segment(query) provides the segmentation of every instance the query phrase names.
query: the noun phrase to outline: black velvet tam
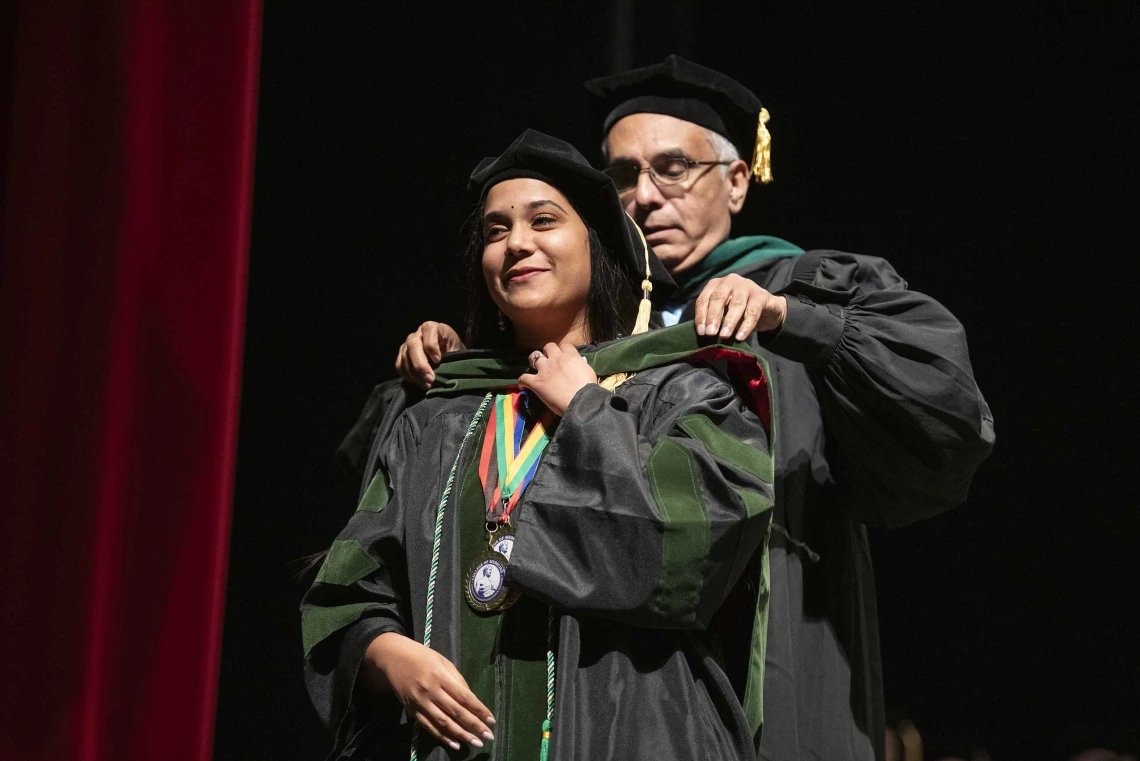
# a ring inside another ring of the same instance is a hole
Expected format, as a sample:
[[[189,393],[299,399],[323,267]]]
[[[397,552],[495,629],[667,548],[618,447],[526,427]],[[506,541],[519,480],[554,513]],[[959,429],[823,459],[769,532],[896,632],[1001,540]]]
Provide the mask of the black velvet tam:
[[[603,122],[603,135],[607,134],[618,120],[635,113],[658,113],[689,121],[711,130],[729,139],[746,162],[751,158],[756,140],[761,101],[755,94],[738,82],[723,74],[675,55],[670,55],[661,63],[589,80],[584,84],[593,101],[597,118]]]
[[[604,246],[617,257],[621,266],[639,283],[645,278],[645,257],[647,248],[655,302],[671,293],[676,287],[668,272],[649,248],[635,223],[624,210],[615,187],[609,177],[596,169],[569,143],[528,128],[500,156],[483,159],[470,176],[467,189],[474,202],[481,202],[490,188],[503,181],[522,177],[540,180],[558,189],[571,202],[587,224],[596,230]]]

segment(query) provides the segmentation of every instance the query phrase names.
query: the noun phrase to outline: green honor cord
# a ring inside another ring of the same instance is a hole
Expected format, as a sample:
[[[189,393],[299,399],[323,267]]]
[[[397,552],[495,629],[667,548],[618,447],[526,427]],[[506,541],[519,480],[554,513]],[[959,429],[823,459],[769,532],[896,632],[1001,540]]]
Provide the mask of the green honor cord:
[[[423,644],[430,648],[433,623],[433,603],[441,549],[442,527],[446,508],[465,446],[477,427],[494,393],[489,392],[483,399],[466,431],[449,474],[438,505],[433,535],[433,547],[429,574]],[[547,688],[546,693],[546,719],[543,723],[540,753],[540,761],[548,761],[553,712],[555,667],[553,648],[554,635],[554,608],[549,608],[548,615]],[[413,719],[410,755],[410,761],[418,761],[418,750],[420,725]]]
[[[548,641],[547,664],[546,707],[546,718],[542,726],[542,736],[540,750],[540,761],[547,761],[549,752],[549,745],[552,729],[553,708],[554,704],[555,662],[553,646],[556,635],[555,628],[555,619],[553,607],[548,607]]]
[[[437,514],[434,528],[432,558],[429,572],[423,644],[430,648],[433,623],[433,608],[435,585],[437,577],[441,545],[442,528],[446,505],[450,496],[462,454],[468,441],[478,425],[493,395],[489,393],[484,397],[461,442],[454,462],[449,474],[437,508]],[[410,761],[418,761],[417,747],[419,742],[420,726],[413,718],[413,724],[410,755]]]

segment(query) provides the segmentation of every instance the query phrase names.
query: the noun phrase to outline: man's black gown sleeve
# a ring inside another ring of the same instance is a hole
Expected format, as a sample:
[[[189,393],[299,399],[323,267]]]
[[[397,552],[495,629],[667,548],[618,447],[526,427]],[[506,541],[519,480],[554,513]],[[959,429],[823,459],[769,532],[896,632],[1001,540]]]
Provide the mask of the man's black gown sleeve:
[[[993,417],[974,380],[963,327],[950,311],[931,297],[912,291],[886,260],[880,258],[830,251],[805,253],[818,264],[805,280],[794,280],[780,291],[788,300],[786,323],[774,334],[759,336],[760,345],[773,353],[804,364],[817,388],[826,430],[837,447],[839,472],[836,481],[853,519],[872,525],[898,526],[924,519],[963,502],[975,468],[988,454],[994,443]]]

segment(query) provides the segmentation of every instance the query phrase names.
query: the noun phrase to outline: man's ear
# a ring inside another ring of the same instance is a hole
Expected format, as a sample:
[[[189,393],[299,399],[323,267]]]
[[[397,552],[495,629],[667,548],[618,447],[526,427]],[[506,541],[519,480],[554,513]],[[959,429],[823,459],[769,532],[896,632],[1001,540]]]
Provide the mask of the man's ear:
[[[739,159],[728,165],[726,180],[730,183],[729,202],[729,208],[730,214],[735,215],[742,209],[750,185],[750,173],[748,164]]]

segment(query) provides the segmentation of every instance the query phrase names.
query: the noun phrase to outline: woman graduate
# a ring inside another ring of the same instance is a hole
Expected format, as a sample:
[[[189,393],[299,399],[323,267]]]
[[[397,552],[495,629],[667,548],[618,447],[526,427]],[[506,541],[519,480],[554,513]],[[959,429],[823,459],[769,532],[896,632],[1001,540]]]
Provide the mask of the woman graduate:
[[[307,684],[315,706],[336,737],[332,759],[755,758],[753,736],[759,728],[766,613],[766,546],[773,495],[768,391],[763,365],[743,344],[699,345],[691,323],[647,333],[650,290],[672,284],[619,202],[612,183],[565,142],[527,130],[498,159],[485,159],[471,176],[473,216],[468,346],[494,348],[449,355],[428,398],[404,409],[374,447],[371,481],[354,516],[335,541],[301,607]]]

